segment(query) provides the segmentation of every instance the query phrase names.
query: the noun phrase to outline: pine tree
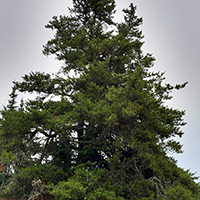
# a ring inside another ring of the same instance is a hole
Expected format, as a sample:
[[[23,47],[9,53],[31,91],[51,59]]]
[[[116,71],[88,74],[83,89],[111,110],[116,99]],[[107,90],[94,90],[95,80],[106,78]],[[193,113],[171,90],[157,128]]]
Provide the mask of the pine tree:
[[[17,117],[12,120],[7,109],[2,112],[1,130],[3,139],[9,134],[17,136],[18,140],[23,147],[17,149],[29,155],[27,162],[15,161],[14,165],[25,169],[21,176],[36,166],[55,166],[69,175],[70,179],[64,178],[69,188],[65,192],[67,197],[74,189],[73,184],[85,187],[80,195],[89,199],[92,195],[102,199],[103,192],[108,195],[104,199],[170,199],[175,194],[179,194],[178,198],[182,198],[181,194],[189,193],[187,198],[196,198],[199,194],[199,188],[193,179],[192,174],[178,167],[175,160],[167,155],[168,151],[180,153],[182,145],[173,139],[175,135],[181,137],[183,133],[180,127],[184,125],[183,116],[185,112],[165,106],[165,101],[171,99],[170,93],[174,89],[184,88],[187,83],[173,86],[165,83],[164,73],[158,72],[153,72],[149,70],[154,64],[155,60],[151,54],[142,53],[143,36],[139,28],[143,19],[136,16],[136,7],[130,4],[129,8],[123,10],[124,14],[124,22],[114,22],[115,0],[73,0],[74,7],[70,11],[70,16],[53,17],[46,27],[55,31],[55,37],[46,43],[43,51],[44,55],[56,55],[57,59],[66,63],[56,75],[39,72],[32,72],[28,75],[23,76],[23,81],[14,83],[14,88],[21,92],[37,93],[37,98],[26,102],[20,110],[13,107]],[[12,128],[8,133],[6,124],[11,121],[19,126]],[[14,152],[6,146],[0,150]],[[84,185],[80,178],[91,182]],[[61,181],[57,187],[63,186]],[[9,140],[3,140],[4,145]],[[89,175],[91,170],[93,177]]]

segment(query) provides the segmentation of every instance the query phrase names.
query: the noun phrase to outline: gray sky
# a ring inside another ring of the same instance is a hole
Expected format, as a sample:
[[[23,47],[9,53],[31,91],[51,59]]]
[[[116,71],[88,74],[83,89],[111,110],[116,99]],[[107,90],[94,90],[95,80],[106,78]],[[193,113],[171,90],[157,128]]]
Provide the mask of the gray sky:
[[[194,0],[190,1],[186,0],[177,1],[171,0],[166,1],[154,0],[116,0],[117,6],[116,20],[122,21],[121,9],[127,7],[132,1],[137,7],[137,15],[143,17],[144,22],[141,28],[143,32],[145,44],[143,48],[144,52],[152,53],[156,59],[155,65],[153,71],[166,71],[166,81],[172,84],[181,83],[188,81],[189,83],[185,89],[173,93],[174,98],[167,104],[171,107],[178,108],[182,110],[186,110],[185,120],[187,124],[183,129],[186,133],[180,140],[183,145],[184,154],[178,155],[174,155],[178,161],[178,165],[186,169],[191,169],[191,172],[196,172],[200,177],[200,147],[199,142],[200,136],[198,127],[200,108],[199,102],[200,98],[199,89],[200,81],[199,77],[200,73],[200,58],[199,54],[200,50],[200,24],[198,20],[200,20],[200,14],[199,10],[200,4],[200,0]],[[20,80],[21,76],[32,71],[42,71],[53,72],[58,71],[62,63],[55,60],[53,56],[47,58],[42,55],[42,47],[53,35],[52,31],[43,28],[54,15],[68,14],[67,6],[71,6],[71,0],[0,0],[0,101],[0,106],[7,104],[12,85],[13,80]]]

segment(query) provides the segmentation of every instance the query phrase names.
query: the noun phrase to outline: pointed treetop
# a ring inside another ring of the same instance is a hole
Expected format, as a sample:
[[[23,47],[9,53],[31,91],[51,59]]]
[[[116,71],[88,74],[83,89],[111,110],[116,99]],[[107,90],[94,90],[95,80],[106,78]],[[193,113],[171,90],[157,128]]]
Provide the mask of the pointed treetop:
[[[97,22],[104,22],[110,25],[115,23],[112,20],[113,16],[112,16],[115,12],[115,0],[73,0],[73,2],[74,8],[69,10],[73,13],[75,13],[79,20],[80,20],[85,24],[88,22],[92,23],[90,24],[94,24]]]

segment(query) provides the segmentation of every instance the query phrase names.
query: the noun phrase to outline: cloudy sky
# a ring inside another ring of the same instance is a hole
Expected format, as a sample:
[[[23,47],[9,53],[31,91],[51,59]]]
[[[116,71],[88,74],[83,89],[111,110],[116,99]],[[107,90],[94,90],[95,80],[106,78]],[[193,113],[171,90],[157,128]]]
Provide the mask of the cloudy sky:
[[[181,83],[188,81],[189,83],[185,89],[173,93],[174,98],[167,104],[171,107],[178,108],[182,110],[186,110],[185,120],[187,124],[183,129],[186,133],[180,140],[183,145],[184,154],[178,155],[173,155],[178,161],[178,165],[186,169],[191,169],[191,172],[196,172],[200,177],[200,147],[199,143],[200,137],[199,129],[200,97],[199,91],[200,79],[200,58],[199,54],[200,50],[200,14],[199,10],[200,4],[200,0],[194,0],[190,1],[186,0],[177,1],[171,0],[166,1],[154,0],[116,0],[117,6],[116,20],[121,21],[122,17],[121,9],[127,7],[132,1],[137,7],[137,14],[142,17],[144,21],[141,29],[145,37],[144,39],[145,43],[143,49],[145,53],[152,53],[156,59],[154,71],[166,71],[166,81],[172,84]],[[53,72],[58,71],[62,63],[55,60],[53,56],[48,57],[42,56],[42,47],[53,35],[53,31],[43,28],[54,15],[68,14],[67,7],[72,5],[71,0],[0,0],[0,107],[6,104],[11,90],[13,80],[20,80],[21,76],[32,71],[40,71]]]

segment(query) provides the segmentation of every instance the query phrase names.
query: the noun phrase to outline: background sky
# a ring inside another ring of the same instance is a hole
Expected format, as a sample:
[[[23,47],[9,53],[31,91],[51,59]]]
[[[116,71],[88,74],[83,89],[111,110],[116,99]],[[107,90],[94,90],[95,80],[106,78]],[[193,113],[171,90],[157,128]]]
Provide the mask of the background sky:
[[[190,82],[183,90],[176,91],[172,93],[173,99],[167,102],[168,106],[182,110],[186,110],[186,115],[184,118],[187,124],[183,129],[185,134],[180,140],[183,145],[184,153],[178,155],[172,154],[178,161],[178,165],[185,169],[189,169],[193,172],[197,172],[196,175],[200,176],[200,148],[199,141],[200,137],[199,130],[200,96],[199,92],[200,80],[200,36],[200,14],[199,10],[200,4],[200,0],[194,0],[190,1],[186,0],[177,1],[171,0],[166,1],[154,0],[116,0],[117,6],[116,20],[120,22],[123,18],[121,10],[128,7],[131,2],[137,6],[137,15],[143,18],[143,24],[140,28],[143,32],[145,43],[143,47],[144,52],[152,53],[156,59],[153,71],[166,71],[166,81],[172,84]],[[0,0],[0,107],[7,104],[12,85],[12,80],[20,81],[22,76],[32,71],[39,71],[54,72],[58,71],[62,63],[56,60],[54,56],[46,57],[42,54],[42,47],[53,35],[52,31],[44,27],[54,15],[58,16],[64,14],[68,15],[68,9],[72,4],[71,0]]]

